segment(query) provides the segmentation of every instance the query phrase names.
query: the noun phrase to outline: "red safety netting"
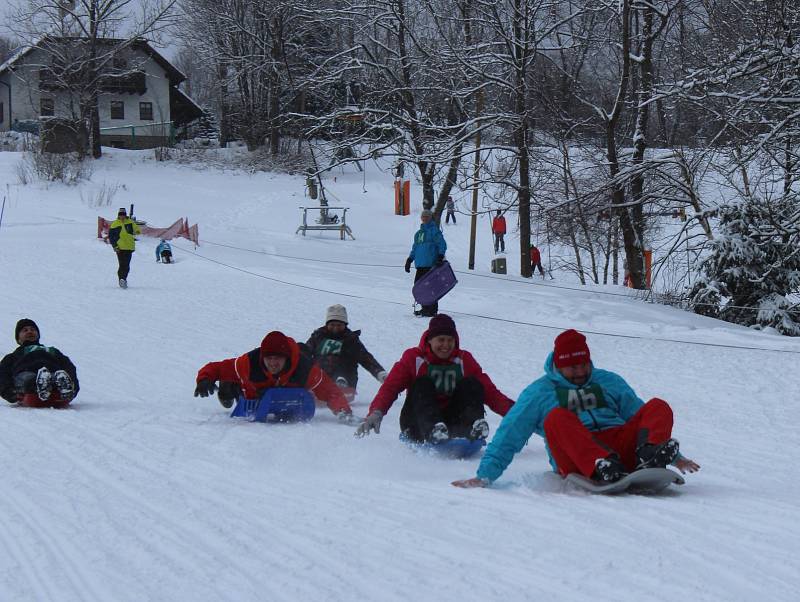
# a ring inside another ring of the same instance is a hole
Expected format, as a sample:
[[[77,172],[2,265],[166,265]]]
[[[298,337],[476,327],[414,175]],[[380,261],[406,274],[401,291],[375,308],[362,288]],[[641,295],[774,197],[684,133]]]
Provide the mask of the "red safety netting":
[[[189,226],[188,218],[181,218],[167,228],[157,228],[145,225],[140,225],[142,235],[166,240],[170,240],[176,237],[182,237],[192,241],[195,245],[199,245],[199,234],[197,224]],[[102,217],[98,217],[97,237],[107,241],[110,222]]]

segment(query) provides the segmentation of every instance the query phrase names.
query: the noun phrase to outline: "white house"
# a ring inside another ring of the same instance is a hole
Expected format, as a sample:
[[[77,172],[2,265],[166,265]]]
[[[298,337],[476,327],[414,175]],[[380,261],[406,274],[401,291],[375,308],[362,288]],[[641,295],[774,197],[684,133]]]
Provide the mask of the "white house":
[[[149,148],[171,143],[175,130],[200,116],[203,110],[177,88],[186,77],[145,40],[101,39],[99,43],[98,61],[100,76],[98,105],[101,131],[101,144],[125,148]],[[87,47],[86,41],[78,38],[59,38],[45,37],[36,44],[21,48],[0,66],[0,131],[19,129],[49,117],[75,120],[78,114],[76,89],[80,88],[86,64],[80,53]]]

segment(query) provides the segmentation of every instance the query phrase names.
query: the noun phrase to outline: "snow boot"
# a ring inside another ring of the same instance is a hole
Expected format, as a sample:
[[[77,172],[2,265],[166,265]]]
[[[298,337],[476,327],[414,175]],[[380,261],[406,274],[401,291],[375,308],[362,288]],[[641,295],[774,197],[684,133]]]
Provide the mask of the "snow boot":
[[[36,392],[40,400],[45,401],[49,399],[52,391],[52,375],[48,368],[43,367],[38,370],[36,377]]]
[[[429,439],[432,443],[436,444],[444,442],[449,440],[449,432],[447,427],[445,423],[441,422],[437,422],[433,427],[430,433]]]
[[[595,481],[601,484],[609,484],[618,481],[628,474],[618,455],[613,453],[607,457],[596,460],[595,469],[591,478]]]
[[[74,396],[75,389],[73,380],[65,370],[58,370],[52,375],[55,383],[55,387],[58,391],[62,401],[70,401]]]
[[[642,444],[636,451],[637,461],[636,470],[653,467],[664,468],[673,462],[679,453],[679,442],[671,438],[664,442],[659,444]]]
[[[489,426],[486,420],[482,418],[476,420],[473,424],[469,435],[469,439],[474,440],[484,440],[488,437],[489,431]]]
[[[119,284],[120,288],[125,289],[127,288],[127,283],[126,279],[122,278],[119,279]]]

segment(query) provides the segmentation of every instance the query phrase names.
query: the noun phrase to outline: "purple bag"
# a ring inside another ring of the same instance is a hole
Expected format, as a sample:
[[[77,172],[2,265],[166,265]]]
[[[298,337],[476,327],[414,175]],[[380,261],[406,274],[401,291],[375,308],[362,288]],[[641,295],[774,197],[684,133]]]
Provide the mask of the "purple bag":
[[[445,261],[439,266],[434,267],[418,280],[414,285],[412,289],[412,293],[417,303],[424,305],[431,305],[446,295],[458,282],[452,269],[449,262]]]

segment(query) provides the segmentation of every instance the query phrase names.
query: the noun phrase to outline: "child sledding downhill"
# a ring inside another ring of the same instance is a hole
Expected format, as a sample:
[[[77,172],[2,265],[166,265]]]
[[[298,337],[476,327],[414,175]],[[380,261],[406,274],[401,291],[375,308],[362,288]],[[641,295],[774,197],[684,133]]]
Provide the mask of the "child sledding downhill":
[[[302,388],[313,394],[317,400],[325,403],[341,422],[349,423],[353,420],[351,408],[342,392],[313,360],[304,344],[299,344],[279,331],[272,331],[265,336],[260,346],[238,357],[209,363],[202,367],[196,377],[195,397],[206,397],[218,390],[218,399],[225,408],[230,408],[242,393],[246,399],[258,399],[270,388]]]
[[[62,408],[67,406],[79,391],[79,384],[75,367],[68,357],[55,348],[41,344],[39,328],[33,320],[25,318],[18,321],[15,330],[15,339],[19,346],[15,351],[5,356],[0,363],[0,395],[9,402],[31,407],[47,407]]]
[[[402,391],[406,389],[406,397],[400,416],[400,428],[405,438],[412,442],[442,443],[451,438],[486,439],[490,430],[484,417],[486,404],[499,415],[505,415],[513,405],[513,401],[498,390],[489,377],[470,353],[460,348],[458,334],[453,320],[445,314],[439,314],[431,320],[417,347],[407,349],[399,361],[395,363],[370,406],[368,415],[356,431],[356,436],[364,436],[372,430],[379,434],[382,419]]]
[[[474,478],[452,482],[457,487],[485,487],[498,479],[534,432],[544,437],[552,468],[564,477],[577,473],[599,484],[610,484],[621,480],[630,472],[646,468],[664,468],[671,463],[682,472],[696,472],[701,467],[693,461],[680,455],[678,443],[672,436],[673,414],[667,402],[658,398],[643,402],[620,375],[594,367],[584,335],[570,328],[556,337],[553,351],[545,361],[545,374],[525,389],[510,412],[506,415],[486,451]]]
[[[353,331],[348,328],[348,319],[346,307],[337,304],[329,307],[326,312],[326,324],[312,333],[306,344],[310,350],[314,359],[323,370],[344,392],[350,402],[354,398],[358,381],[358,366],[360,365],[373,375],[379,382],[384,382],[387,373],[381,365],[366,348],[359,338],[361,331]]]
[[[156,258],[156,262],[168,264],[172,263],[172,255],[171,246],[166,240],[162,239],[159,244],[156,248],[155,252]]]

